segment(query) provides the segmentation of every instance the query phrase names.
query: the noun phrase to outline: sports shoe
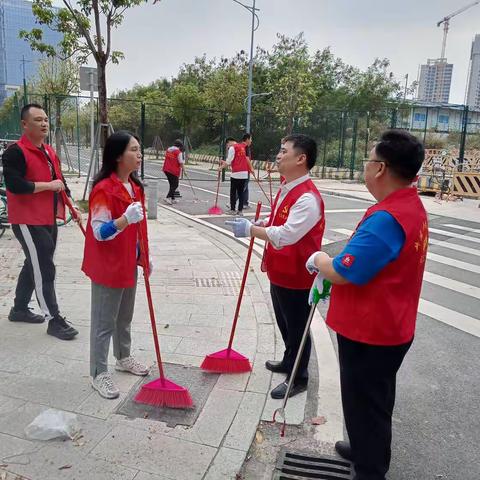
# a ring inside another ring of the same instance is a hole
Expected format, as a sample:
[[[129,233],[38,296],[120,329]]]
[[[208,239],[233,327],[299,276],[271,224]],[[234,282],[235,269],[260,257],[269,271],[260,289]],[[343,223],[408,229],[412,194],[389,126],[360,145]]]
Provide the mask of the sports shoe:
[[[227,215],[236,215],[236,211],[234,210],[229,210],[225,212]]]
[[[249,204],[245,204],[243,207],[244,211],[246,208],[247,210],[251,209],[251,206]]]
[[[243,215],[243,211],[238,211],[234,214],[237,216],[238,216],[242,217]]]
[[[128,372],[134,375],[142,376],[146,376],[149,372],[149,368],[139,362],[133,357],[129,356],[116,362],[115,369],[118,371]]]
[[[99,374],[94,378],[91,378],[91,384],[94,389],[104,398],[109,399],[113,399],[118,398],[120,394],[119,390],[114,383],[110,372],[106,371]]]
[[[21,322],[37,324],[43,323],[45,320],[45,316],[43,315],[34,314],[30,309],[22,310],[16,310],[12,307],[8,316],[9,321],[14,322]]]
[[[168,198],[165,198],[164,201],[164,203],[168,205],[172,205],[173,203],[172,199]]]
[[[47,334],[54,336],[62,340],[72,340],[77,334],[78,336],[78,331],[68,323],[64,317],[57,315],[56,317],[52,318],[49,322],[47,330]]]

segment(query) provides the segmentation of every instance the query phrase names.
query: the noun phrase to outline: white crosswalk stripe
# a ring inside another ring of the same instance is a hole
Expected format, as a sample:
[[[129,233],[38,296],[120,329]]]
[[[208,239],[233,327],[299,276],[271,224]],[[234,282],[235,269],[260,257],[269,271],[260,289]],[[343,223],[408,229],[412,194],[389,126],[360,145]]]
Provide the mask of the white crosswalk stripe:
[[[457,305],[453,304],[448,308],[421,297],[418,309],[419,313],[473,335],[480,337],[480,319],[462,313],[456,310]],[[476,299],[480,299],[480,287],[449,278],[430,271],[431,263],[427,262],[424,281],[434,286],[448,289]],[[427,252],[427,260],[469,272],[480,274],[480,265],[458,260],[447,255],[442,255],[435,252]],[[476,258],[480,256],[480,248],[473,248],[437,239],[429,238],[430,245],[440,246],[449,250],[467,254]],[[462,239],[476,243],[480,243],[480,239],[466,235],[435,228],[430,228],[431,232]],[[452,224],[445,225],[445,227],[457,228],[466,232],[480,233],[480,229],[475,229]],[[338,228],[331,231],[350,238],[354,230]]]

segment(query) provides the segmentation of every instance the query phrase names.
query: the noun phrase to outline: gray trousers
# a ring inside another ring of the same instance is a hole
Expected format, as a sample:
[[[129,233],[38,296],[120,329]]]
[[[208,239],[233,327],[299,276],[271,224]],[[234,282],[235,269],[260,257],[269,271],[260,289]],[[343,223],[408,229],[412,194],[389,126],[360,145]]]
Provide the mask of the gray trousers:
[[[94,378],[99,374],[108,370],[108,354],[111,337],[113,341],[113,350],[115,358],[120,360],[130,356],[131,340],[130,332],[133,315],[136,290],[136,282],[133,288],[111,288],[91,282],[91,320],[90,343],[90,374]]]

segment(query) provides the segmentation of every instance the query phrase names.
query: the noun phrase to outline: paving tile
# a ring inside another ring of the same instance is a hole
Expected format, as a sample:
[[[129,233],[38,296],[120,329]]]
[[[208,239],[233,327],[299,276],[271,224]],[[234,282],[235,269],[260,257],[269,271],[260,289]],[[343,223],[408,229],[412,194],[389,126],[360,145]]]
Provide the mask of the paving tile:
[[[232,424],[225,439],[223,446],[229,448],[240,450],[247,452],[254,436],[265,402],[265,395],[252,392],[245,392],[242,401]]]
[[[257,333],[258,337],[257,344],[257,352],[267,354],[274,354],[275,350],[275,331],[273,325],[265,324],[259,324]]]
[[[214,448],[185,441],[168,436],[151,433],[124,426],[118,426],[106,437],[100,443],[92,452],[95,457],[111,464],[121,465],[129,468],[140,469],[145,472],[162,475],[180,480],[190,480],[202,478],[216,453],[216,449]]]
[[[90,387],[91,392],[75,409],[76,412],[98,418],[103,419],[107,419],[115,410],[120,402],[125,398],[126,392],[121,392],[120,397],[112,400],[108,400],[103,398],[95,391]]]
[[[229,479],[234,480],[238,478],[237,475],[241,468],[244,460],[245,452],[228,448],[222,447],[218,452],[213,462],[203,480],[225,480]]]
[[[271,354],[263,354],[257,353],[254,362],[251,374],[250,374],[246,390],[248,391],[267,394],[269,392],[270,388],[272,373],[266,369],[265,364],[266,361],[271,359]]]

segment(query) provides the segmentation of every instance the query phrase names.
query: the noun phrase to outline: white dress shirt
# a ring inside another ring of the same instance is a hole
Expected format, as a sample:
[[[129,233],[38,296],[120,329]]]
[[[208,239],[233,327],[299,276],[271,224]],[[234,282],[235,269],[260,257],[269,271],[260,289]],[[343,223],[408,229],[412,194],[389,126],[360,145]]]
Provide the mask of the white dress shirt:
[[[266,227],[266,232],[270,242],[274,248],[281,249],[282,247],[294,244],[306,235],[321,219],[321,213],[319,201],[313,193],[307,192],[300,196],[293,206],[290,209],[287,220],[284,225]],[[275,211],[270,212],[274,219],[276,212],[289,192],[298,185],[309,179],[309,173],[295,180],[280,186],[280,195],[275,207]]]
[[[235,150],[233,146],[232,146],[228,149],[226,161],[227,165],[231,166],[235,156]],[[248,177],[248,171],[246,170],[247,171],[231,172],[230,178],[242,179],[247,179]]]

